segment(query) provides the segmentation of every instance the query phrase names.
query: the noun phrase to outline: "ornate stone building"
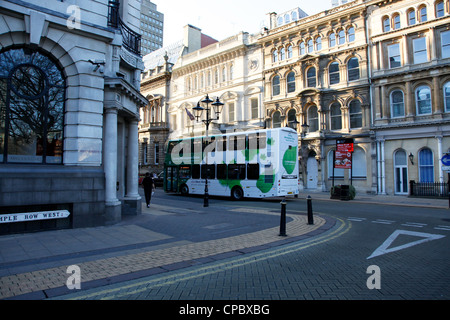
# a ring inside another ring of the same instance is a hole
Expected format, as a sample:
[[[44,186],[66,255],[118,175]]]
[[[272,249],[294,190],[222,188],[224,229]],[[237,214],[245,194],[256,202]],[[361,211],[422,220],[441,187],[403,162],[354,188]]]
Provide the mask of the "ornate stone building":
[[[173,67],[171,90],[168,113],[170,118],[171,129],[170,138],[177,138],[205,134],[205,125],[190,118],[186,110],[192,113],[192,108],[207,95],[214,100],[218,97],[225,105],[219,119],[209,126],[209,133],[244,130],[254,128],[262,128],[264,114],[262,100],[262,68],[263,64],[260,49],[255,37],[247,33],[242,32],[226,39],[181,56]]]
[[[101,225],[119,222],[123,214],[139,214],[141,201],[138,191],[138,132],[139,108],[145,105],[145,99],[139,92],[140,76],[143,66],[140,54],[139,17],[140,4],[139,0],[110,1],[106,0],[70,2],[53,0],[43,2],[38,0],[4,0],[0,9],[0,212],[1,222],[0,233],[6,233]],[[34,221],[27,212],[61,212],[61,219]]]
[[[276,127],[292,125],[295,121],[299,123],[298,129],[301,134],[299,141],[299,157],[302,176],[301,188],[328,191],[333,184],[354,184],[359,192],[376,192],[376,179],[373,173],[376,165],[371,146],[372,142],[370,127],[370,88],[367,49],[366,24],[366,1],[354,1],[347,4],[279,26],[275,25],[276,17],[271,19],[271,25],[264,31],[258,41],[262,47],[264,59],[264,97],[266,127]],[[337,169],[333,171],[333,153],[336,147],[336,139],[351,138],[355,140],[355,151],[353,155],[353,170]]]
[[[370,47],[373,93],[372,111],[373,129],[376,133],[378,178],[378,193],[383,194],[408,194],[410,190],[409,181],[422,182],[442,182],[447,179],[447,174],[442,169],[441,157],[450,150],[450,14],[449,0],[409,0],[407,1],[368,1],[368,32]]]

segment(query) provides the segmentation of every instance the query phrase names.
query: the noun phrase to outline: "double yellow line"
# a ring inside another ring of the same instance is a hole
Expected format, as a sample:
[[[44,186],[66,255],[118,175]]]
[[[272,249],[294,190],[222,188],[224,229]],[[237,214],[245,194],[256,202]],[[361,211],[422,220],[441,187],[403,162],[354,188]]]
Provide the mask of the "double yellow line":
[[[236,268],[250,264],[274,258],[291,253],[309,248],[335,239],[343,235],[349,231],[351,227],[351,222],[335,218],[340,223],[339,227],[328,234],[314,238],[304,242],[288,244],[281,247],[275,248],[270,253],[264,252],[260,252],[250,255],[217,264],[209,265],[193,270],[181,272],[174,275],[168,275],[149,280],[144,280],[130,284],[121,286],[71,298],[69,300],[95,299],[95,297],[102,297],[101,300],[112,300],[121,298],[127,296],[141,293],[152,288],[170,285],[178,282],[185,281]]]

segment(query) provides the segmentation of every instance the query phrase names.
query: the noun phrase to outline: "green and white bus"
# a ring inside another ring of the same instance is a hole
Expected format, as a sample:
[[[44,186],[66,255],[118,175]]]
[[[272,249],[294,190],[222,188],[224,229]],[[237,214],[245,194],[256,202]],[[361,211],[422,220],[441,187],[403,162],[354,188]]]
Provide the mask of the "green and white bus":
[[[220,196],[229,196],[233,199],[274,197],[295,195],[299,194],[298,153],[298,135],[296,131],[290,128],[281,128],[214,135],[210,137],[203,136],[169,141],[164,166],[164,191],[184,194],[204,194],[206,179],[208,183],[209,195]]]

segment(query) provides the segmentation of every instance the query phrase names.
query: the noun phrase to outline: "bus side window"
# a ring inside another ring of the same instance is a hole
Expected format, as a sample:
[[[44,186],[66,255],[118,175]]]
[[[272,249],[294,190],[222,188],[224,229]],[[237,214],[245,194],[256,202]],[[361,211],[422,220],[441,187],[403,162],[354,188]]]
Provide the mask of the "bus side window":
[[[200,165],[193,165],[192,168],[192,179],[199,179],[200,177]]]
[[[230,164],[228,167],[228,179],[233,180],[241,180],[245,179],[246,167],[246,165],[244,164]]]
[[[264,170],[264,183],[267,183],[272,184],[274,181],[274,172],[272,165],[265,165]]]
[[[247,167],[247,179],[252,180],[258,180],[259,178],[259,164],[248,164]]]
[[[218,164],[217,167],[217,179],[222,180],[226,180],[227,178],[227,165],[225,164]]]
[[[223,137],[218,137],[217,142],[217,146],[216,148],[218,152],[226,151],[227,150],[226,145],[227,140],[226,136],[221,136]]]
[[[190,179],[191,177],[191,167],[189,166],[181,166],[179,170],[179,175],[180,179]]]
[[[202,179],[206,179],[206,177],[209,179],[215,179],[215,166],[214,164],[210,164],[208,165],[205,164],[201,165],[201,177]]]

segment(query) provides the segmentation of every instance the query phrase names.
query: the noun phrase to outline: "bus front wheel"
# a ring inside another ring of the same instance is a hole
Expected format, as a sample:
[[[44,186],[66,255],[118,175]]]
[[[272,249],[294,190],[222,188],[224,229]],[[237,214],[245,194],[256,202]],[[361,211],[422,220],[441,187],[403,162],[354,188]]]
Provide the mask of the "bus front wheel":
[[[231,191],[231,198],[234,200],[240,200],[244,197],[244,193],[241,187],[234,187]]]

